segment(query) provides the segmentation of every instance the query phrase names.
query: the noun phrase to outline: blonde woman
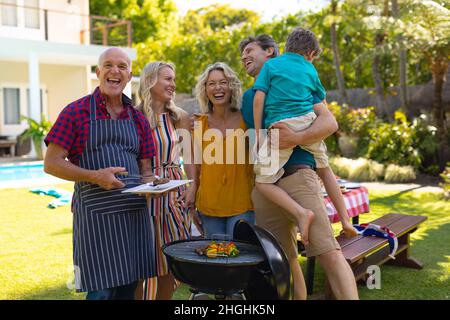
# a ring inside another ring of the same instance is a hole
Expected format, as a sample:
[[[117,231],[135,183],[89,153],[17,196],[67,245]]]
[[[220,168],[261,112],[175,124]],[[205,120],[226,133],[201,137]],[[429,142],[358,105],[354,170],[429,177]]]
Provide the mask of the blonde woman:
[[[238,148],[239,144],[233,139],[226,138],[239,130],[242,134],[246,129],[240,110],[242,91],[240,82],[235,72],[226,63],[218,62],[207,67],[196,84],[196,95],[203,113],[196,121],[196,125],[200,126],[201,136],[205,138],[201,142],[201,148],[203,159],[201,165],[196,165],[195,178],[196,182],[188,194],[187,203],[194,203],[194,193],[196,189],[195,205],[198,211],[205,238],[210,238],[215,234],[224,234],[232,237],[234,225],[241,217],[254,224],[254,213],[251,198],[251,193],[253,185],[253,177],[252,166],[248,160],[248,146]],[[214,140],[208,142],[206,138],[213,130],[204,135],[209,129],[215,129],[216,133],[220,132],[219,139],[223,139],[223,161],[207,161],[209,146]],[[227,144],[229,148],[234,148],[234,158],[231,162],[227,161]],[[238,155],[245,154],[245,163],[237,161]],[[235,146],[229,146],[231,142]]]
[[[156,149],[156,155],[152,161],[152,168],[155,175],[162,176],[172,179],[183,179],[183,174],[180,164],[180,139],[177,129],[190,129],[190,121],[187,113],[173,103],[173,97],[176,89],[175,78],[175,65],[163,62],[152,62],[147,64],[141,73],[139,91],[139,95],[141,102],[138,108],[149,120]],[[186,188],[180,188],[174,192],[162,197],[149,199],[149,208],[154,220],[155,232],[155,249],[157,277],[145,280],[143,286],[138,286],[137,298],[142,297],[142,287],[144,299],[169,300],[176,288],[176,283],[174,277],[169,271],[167,261],[161,249],[162,245],[169,242],[190,238],[190,220],[182,200]],[[192,167],[189,163],[185,167],[188,178],[193,178]]]

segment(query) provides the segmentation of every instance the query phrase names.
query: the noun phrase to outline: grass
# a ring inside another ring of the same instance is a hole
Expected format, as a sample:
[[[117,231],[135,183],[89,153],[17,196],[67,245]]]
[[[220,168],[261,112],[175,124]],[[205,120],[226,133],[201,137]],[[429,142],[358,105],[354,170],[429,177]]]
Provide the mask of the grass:
[[[3,189],[0,193],[0,282],[2,286],[0,293],[0,299],[84,299],[84,294],[76,293],[67,287],[72,278],[72,217],[69,206],[52,209],[46,207],[52,198],[33,194],[24,189]],[[428,220],[412,235],[412,255],[424,263],[424,270],[416,270],[382,265],[381,290],[371,290],[359,285],[360,299],[450,299],[450,252],[448,244],[450,240],[450,202],[441,201],[441,195],[429,193],[370,191],[371,213],[360,216],[360,222],[370,221],[386,213],[393,212],[428,216]],[[315,294],[310,299],[321,299],[323,291],[323,271],[317,266],[315,281]],[[187,299],[189,295],[188,286],[182,285],[175,294],[174,299]],[[72,184],[63,184],[56,187],[72,190]],[[306,260],[300,256],[299,260],[305,272]],[[338,223],[332,226],[338,232]]]

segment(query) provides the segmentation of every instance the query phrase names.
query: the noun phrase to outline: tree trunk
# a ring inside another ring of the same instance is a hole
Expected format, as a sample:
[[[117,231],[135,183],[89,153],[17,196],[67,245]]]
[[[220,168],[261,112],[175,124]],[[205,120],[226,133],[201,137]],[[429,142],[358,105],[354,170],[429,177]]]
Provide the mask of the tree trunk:
[[[372,74],[375,86],[378,111],[378,115],[382,118],[387,118],[389,115],[386,102],[384,90],[383,82],[380,70],[381,64],[379,53],[375,53],[372,65]],[[383,43],[384,39],[384,34],[377,34],[375,38],[375,48],[379,47]]]
[[[336,23],[332,23],[330,29],[331,44],[333,56],[333,61],[337,79],[338,89],[343,103],[348,104],[348,98],[345,87],[345,81],[343,75],[341,71],[339,50],[337,42]],[[336,17],[337,11],[337,1],[332,1],[331,4],[332,15]]]
[[[399,66],[400,93],[401,108],[407,116],[411,116],[409,110],[409,103],[407,87],[407,56],[406,51],[404,47],[403,41],[403,37],[400,33],[396,38],[398,46]],[[396,20],[399,18],[398,4],[398,0],[392,0],[392,14]]]
[[[449,66],[449,60],[445,57],[431,59],[431,69],[433,76],[434,89],[433,102],[433,116],[436,124],[438,139],[439,148],[438,149],[440,171],[444,170],[447,161],[450,161],[450,152],[448,142],[448,130],[446,122],[446,117],[445,110],[442,99],[442,94],[446,73]]]
[[[372,67],[372,74],[375,86],[377,106],[378,110],[377,114],[382,118],[387,119],[389,118],[389,113],[387,107],[385,96],[383,81],[381,73],[381,60],[380,55],[381,49],[385,39],[386,35],[382,28],[375,35],[375,50],[373,62]],[[389,0],[384,0],[383,6],[383,10],[381,15],[386,17],[389,16]],[[374,6],[378,5],[376,0],[372,0]]]

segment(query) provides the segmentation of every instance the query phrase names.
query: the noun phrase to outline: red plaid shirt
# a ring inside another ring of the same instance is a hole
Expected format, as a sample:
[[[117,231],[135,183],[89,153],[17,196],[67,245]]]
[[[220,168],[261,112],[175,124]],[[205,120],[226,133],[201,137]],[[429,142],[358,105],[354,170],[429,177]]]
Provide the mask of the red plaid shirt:
[[[90,99],[91,95],[89,95],[71,103],[62,110],[53,126],[45,139],[45,144],[54,143],[69,151],[68,160],[78,166],[80,158],[85,147],[89,132]],[[136,125],[139,137],[140,151],[139,159],[144,159],[153,157],[156,153],[154,142],[151,133],[151,129],[148,121],[142,113],[133,107],[130,99],[123,94],[124,109],[120,114],[118,119],[125,120],[129,119],[128,110],[130,110]],[[111,118],[106,108],[105,98],[101,95],[98,86],[93,93],[97,106],[96,119],[109,119]]]

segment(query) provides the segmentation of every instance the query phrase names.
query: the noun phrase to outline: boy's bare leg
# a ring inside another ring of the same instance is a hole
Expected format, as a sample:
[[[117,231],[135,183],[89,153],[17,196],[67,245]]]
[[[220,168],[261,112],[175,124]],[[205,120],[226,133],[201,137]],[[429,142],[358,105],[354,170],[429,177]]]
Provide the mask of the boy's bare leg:
[[[289,194],[279,187],[274,184],[266,183],[260,183],[256,182],[255,185],[258,191],[262,193],[265,197],[281,207],[293,215],[296,221],[302,236],[302,241],[305,245],[309,244],[309,229],[310,225],[314,218],[314,213],[310,210],[304,208],[293,199],[289,195]],[[305,216],[304,223],[302,223],[302,217]]]
[[[346,207],[344,199],[338,183],[334,174],[330,167],[323,168],[317,168],[316,172],[323,182],[326,191],[338,213],[342,226],[344,232],[346,237],[349,238],[356,236],[358,234],[355,228],[351,224],[348,216]]]

